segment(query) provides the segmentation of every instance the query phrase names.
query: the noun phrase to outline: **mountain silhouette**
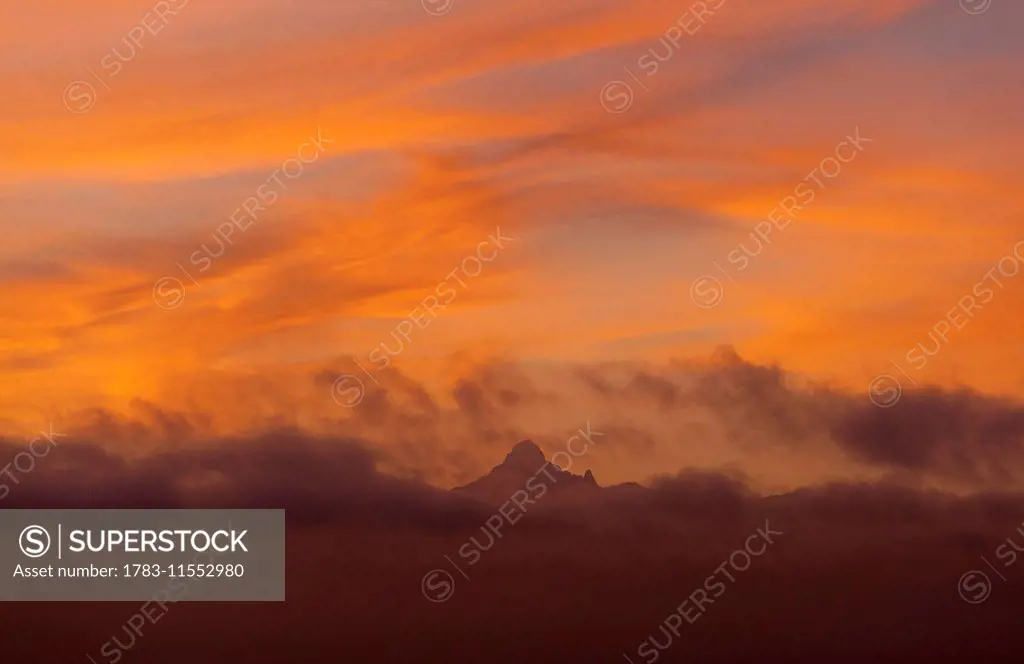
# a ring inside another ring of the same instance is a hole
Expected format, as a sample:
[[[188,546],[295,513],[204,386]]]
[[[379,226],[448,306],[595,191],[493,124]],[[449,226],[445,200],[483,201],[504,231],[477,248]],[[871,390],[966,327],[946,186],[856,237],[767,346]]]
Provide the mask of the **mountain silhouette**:
[[[481,478],[462,486],[456,487],[452,491],[491,505],[500,505],[508,501],[514,493],[528,489],[535,495],[539,492],[538,486],[543,484],[547,492],[564,497],[569,495],[580,496],[595,495],[602,490],[589,468],[581,476],[562,469],[547,459],[541,449],[532,440],[524,440],[515,445],[502,462]]]

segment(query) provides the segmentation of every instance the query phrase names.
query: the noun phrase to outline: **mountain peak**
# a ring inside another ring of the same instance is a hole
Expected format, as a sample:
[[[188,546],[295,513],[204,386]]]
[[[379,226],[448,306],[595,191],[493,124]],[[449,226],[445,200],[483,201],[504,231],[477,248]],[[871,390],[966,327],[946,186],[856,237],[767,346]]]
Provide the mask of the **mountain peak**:
[[[506,456],[504,464],[527,470],[532,473],[537,471],[546,463],[546,459],[543,453],[537,445],[531,440],[523,440],[515,445],[512,449]]]
[[[554,493],[569,497],[595,495],[593,491],[602,489],[589,469],[582,475],[576,475],[549,462],[539,447],[532,440],[523,440],[515,445],[507,455],[502,463],[496,466],[486,475],[453,490],[493,505],[505,504],[513,494],[530,488],[531,480],[538,484],[542,484]]]

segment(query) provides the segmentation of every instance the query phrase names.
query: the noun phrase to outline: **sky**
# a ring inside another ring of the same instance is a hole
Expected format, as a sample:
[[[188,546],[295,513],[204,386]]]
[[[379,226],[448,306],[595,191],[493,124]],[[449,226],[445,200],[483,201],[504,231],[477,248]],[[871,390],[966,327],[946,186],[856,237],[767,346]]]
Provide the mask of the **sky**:
[[[390,471],[445,487],[470,480],[526,436],[549,447],[586,420],[620,433],[621,453],[592,460],[600,481],[639,481],[686,467],[740,471],[762,490],[784,490],[839,478],[872,480],[914,465],[851,452],[835,423],[863,406],[866,418],[917,418],[925,404],[962,404],[967,438],[991,442],[987,417],[1016,423],[1024,388],[1018,332],[1024,293],[1024,232],[1014,159],[1024,145],[1020,124],[1023,5],[1002,0],[666,1],[306,0],[107,2],[98,5],[42,0],[2,9],[0,31],[0,365],[0,424],[7,435],[26,436],[49,422],[88,433],[125,453],[243,436],[280,427],[359,437],[378,450]],[[920,463],[933,471],[915,482],[972,491],[1017,480]]]
[[[38,0],[0,9],[0,509],[285,509],[286,602],[262,603],[163,601],[60,604],[0,602],[5,655],[14,661],[131,664],[346,660],[525,662],[1019,662],[1021,647],[1018,553],[1024,552],[1024,353],[1018,340],[1024,301],[1024,228],[1019,181],[1024,4],[1010,0],[111,0],[98,3]]]

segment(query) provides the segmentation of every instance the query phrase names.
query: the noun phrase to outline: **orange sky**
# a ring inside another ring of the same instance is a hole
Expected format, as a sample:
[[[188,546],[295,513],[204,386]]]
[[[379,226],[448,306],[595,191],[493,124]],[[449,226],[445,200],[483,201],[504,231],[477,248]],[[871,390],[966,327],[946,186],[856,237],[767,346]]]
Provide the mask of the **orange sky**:
[[[905,357],[1024,237],[1014,161],[1024,143],[1020,126],[1022,5],[996,0],[983,14],[966,13],[955,0],[708,0],[699,24],[687,2],[590,0],[428,3],[359,0],[231,3],[224,0],[80,3],[45,0],[7,9],[0,25],[0,231],[0,421],[16,432],[94,406],[127,413],[138,398],[175,412],[204,413],[229,431],[278,414],[306,425],[339,409],[311,376],[351,355],[371,369],[369,354],[446,281],[457,295],[410,334],[390,366],[442,393],[482,361],[667,362],[672,358],[704,357],[728,343],[750,362],[779,364],[791,373],[861,393],[876,374],[897,372],[893,360],[920,382],[1024,397],[1018,334],[1024,275],[1008,276],[920,371]],[[730,257],[801,182],[856,131],[868,139],[825,187],[740,270]],[[450,275],[497,232],[512,238],[461,287]],[[694,283],[707,276],[716,278],[722,300],[710,308],[693,302]],[[201,260],[222,228],[234,233],[221,256]],[[629,86],[629,106],[606,94],[610,83]]]

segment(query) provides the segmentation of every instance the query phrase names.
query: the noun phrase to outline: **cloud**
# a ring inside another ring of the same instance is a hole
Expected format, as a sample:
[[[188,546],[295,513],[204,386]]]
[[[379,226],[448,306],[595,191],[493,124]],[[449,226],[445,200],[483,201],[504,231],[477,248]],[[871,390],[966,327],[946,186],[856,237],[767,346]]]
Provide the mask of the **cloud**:
[[[124,656],[157,661],[186,657],[199,664],[237,657],[258,662],[331,650],[347,657],[375,655],[378,661],[408,661],[408,652],[423,650],[425,662],[474,657],[492,662],[563,661],[570,656],[610,662],[625,653],[638,662],[637,647],[653,635],[666,643],[659,626],[713,574],[724,581],[723,566],[759,529],[775,531],[772,544],[743,571],[733,568],[725,592],[702,606],[658,661],[737,661],[771,652],[770,661],[808,662],[872,652],[881,663],[965,652],[965,636],[972,651],[992,658],[1021,639],[1014,620],[1022,594],[994,576],[993,597],[982,607],[968,605],[957,596],[957,580],[1009,537],[1019,542],[1020,495],[991,493],[964,497],[885,484],[836,484],[765,497],[749,489],[740,478],[692,471],[661,478],[647,490],[606,490],[586,502],[539,499],[471,565],[457,551],[480,531],[494,510],[417,482],[390,477],[376,469],[381,455],[358,440],[280,432],[133,458],[120,458],[85,440],[63,441],[11,492],[3,507],[285,507],[288,515],[287,602],[282,604],[174,604],[160,622],[145,625],[144,633]],[[87,612],[69,605],[0,606],[0,616],[11,631],[5,647],[12,656],[31,656],[43,661],[97,653],[122,627],[135,605],[98,603]],[[421,578],[432,569],[447,569],[455,580],[455,596],[439,606],[421,594]],[[1020,570],[999,560],[1008,578]],[[5,441],[0,459],[18,449]],[[462,563],[461,577],[445,556]],[[207,628],[216,615],[217,634]],[[466,639],[467,630],[484,640]]]
[[[833,429],[837,441],[857,457],[871,463],[883,464],[902,469],[933,471],[976,481],[1011,486],[1016,481],[1024,440],[1024,409],[1020,404],[980,394],[967,389],[951,391],[929,388],[907,394],[894,409],[880,409],[871,404],[855,406],[836,420]]]
[[[363,360],[373,373],[364,375],[355,358],[341,358],[327,366],[298,365],[293,371],[220,371],[194,379],[183,379],[157,401],[135,398],[127,409],[64,409],[58,421],[77,439],[98,444],[113,454],[166,452],[196,446],[226,447],[283,430],[314,439],[351,440],[375,451],[381,472],[442,487],[464,484],[483,474],[518,440],[533,439],[550,455],[561,449],[572,432],[588,422],[605,435],[582,462],[603,483],[645,481],[680,470],[736,475],[758,492],[782,492],[829,482],[885,482],[963,493],[1010,490],[1024,477],[1024,420],[1019,402],[966,389],[923,388],[906,390],[894,408],[878,409],[866,395],[825,384],[775,365],[755,364],[725,346],[709,360],[601,363],[477,361],[447,363],[438,375],[454,378],[423,382],[395,367],[381,369]],[[342,407],[333,397],[334,380],[348,373],[361,397],[353,408]]]

